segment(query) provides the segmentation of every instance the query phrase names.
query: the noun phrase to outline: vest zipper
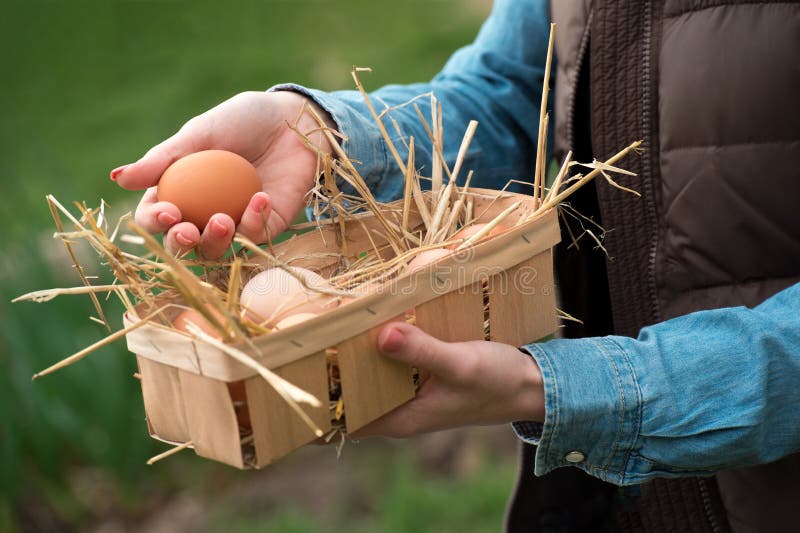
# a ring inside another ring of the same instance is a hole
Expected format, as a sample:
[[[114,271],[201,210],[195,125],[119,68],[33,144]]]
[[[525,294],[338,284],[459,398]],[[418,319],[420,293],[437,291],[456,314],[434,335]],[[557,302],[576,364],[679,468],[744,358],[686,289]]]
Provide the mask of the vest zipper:
[[[722,530],[716,520],[712,509],[712,505],[708,487],[708,480],[704,478],[700,478],[697,480],[699,486],[705,514],[713,533],[721,533]]]
[[[644,6],[643,50],[642,65],[643,70],[642,115],[642,148],[648,159],[642,167],[642,179],[643,187],[647,189],[644,199],[649,225],[653,233],[648,253],[648,290],[653,311],[653,318],[656,323],[661,321],[660,307],[655,282],[655,270],[658,239],[658,222],[655,204],[656,200],[652,174],[653,154],[651,131],[652,127],[652,118],[650,113],[652,105],[651,78],[651,64],[650,57],[652,49],[653,15],[652,0],[647,0]]]
[[[655,193],[652,172],[652,167],[654,163],[654,152],[652,144],[652,118],[651,61],[653,27],[653,9],[652,0],[647,0],[644,5],[643,52],[642,63],[643,73],[642,102],[643,106],[642,121],[642,130],[643,148],[648,158],[642,169],[642,182],[648,193],[644,196],[646,203],[646,210],[650,225],[654,233],[651,239],[648,254],[648,286],[655,322],[661,321],[660,309],[655,281],[655,269],[657,248],[659,235],[658,231]],[[706,479],[698,478],[697,481],[701,496],[705,518],[713,533],[721,533],[721,529],[714,515],[710,494]]]

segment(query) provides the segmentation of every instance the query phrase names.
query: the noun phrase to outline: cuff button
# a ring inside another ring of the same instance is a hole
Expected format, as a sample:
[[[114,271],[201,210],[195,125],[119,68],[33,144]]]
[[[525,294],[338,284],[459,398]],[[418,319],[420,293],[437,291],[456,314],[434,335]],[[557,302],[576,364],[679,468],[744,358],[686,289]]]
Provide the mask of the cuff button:
[[[565,455],[565,460],[570,463],[579,463],[584,461],[585,457],[583,453],[579,451],[571,451]]]

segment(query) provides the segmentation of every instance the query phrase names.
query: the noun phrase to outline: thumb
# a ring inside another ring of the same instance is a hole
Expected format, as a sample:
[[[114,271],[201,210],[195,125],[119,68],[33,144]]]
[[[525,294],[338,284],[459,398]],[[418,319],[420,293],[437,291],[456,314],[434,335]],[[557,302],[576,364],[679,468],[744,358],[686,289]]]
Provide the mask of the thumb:
[[[150,149],[142,158],[135,162],[118,168],[111,171],[110,177],[122,187],[131,190],[140,190],[156,185],[164,171],[175,161],[189,154],[210,148],[209,137],[200,116],[190,121],[175,134],[161,143]]]
[[[454,376],[461,367],[464,360],[463,348],[460,344],[444,342],[428,334],[416,327],[405,323],[398,322],[390,324],[383,328],[378,337],[378,347],[384,355],[393,359],[404,362],[412,366],[429,371],[433,374],[446,378]]]

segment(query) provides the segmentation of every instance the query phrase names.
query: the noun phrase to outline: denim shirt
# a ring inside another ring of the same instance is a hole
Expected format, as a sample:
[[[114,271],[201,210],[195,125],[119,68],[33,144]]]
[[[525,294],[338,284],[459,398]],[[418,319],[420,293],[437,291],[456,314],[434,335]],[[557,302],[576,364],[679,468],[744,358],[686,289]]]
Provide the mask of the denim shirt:
[[[543,423],[518,422],[513,425],[521,439],[538,445],[534,470],[538,476],[561,466],[575,466],[599,478],[620,485],[640,483],[652,478],[710,474],[721,469],[770,462],[800,449],[800,283],[781,292],[754,309],[740,307],[698,312],[644,328],[637,339],[618,337],[554,340],[522,347],[538,362],[544,381],[546,417]],[[401,105],[420,95],[433,92],[444,109],[444,154],[452,166],[469,119],[480,123],[463,168],[474,171],[473,187],[502,188],[511,180],[531,181],[549,28],[548,2],[541,0],[496,0],[491,14],[473,43],[457,51],[430,83],[386,86],[369,94],[378,111],[389,108],[402,133],[386,125],[404,161],[408,137],[415,137],[416,164],[423,172],[430,167],[431,151],[427,134],[412,105]],[[345,137],[342,146],[380,201],[390,201],[402,196],[403,177],[358,91],[325,92],[285,83],[269,90],[292,90],[308,95],[330,114]],[[413,101],[430,118],[430,98],[423,96]],[[515,184],[510,189],[525,192],[525,186]],[[360,75],[368,86],[368,74]]]

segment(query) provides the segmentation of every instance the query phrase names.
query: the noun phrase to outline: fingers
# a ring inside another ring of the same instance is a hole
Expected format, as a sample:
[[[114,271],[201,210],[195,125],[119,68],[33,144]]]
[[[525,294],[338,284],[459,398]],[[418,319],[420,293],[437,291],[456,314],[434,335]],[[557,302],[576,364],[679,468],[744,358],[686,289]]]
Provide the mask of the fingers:
[[[257,243],[264,242],[266,238],[266,229],[271,213],[271,203],[269,195],[260,191],[253,196],[237,228],[233,219],[228,214],[218,213],[212,216],[199,238],[197,249],[199,255],[207,259],[213,259],[223,256],[229,249],[235,233],[239,232]]]
[[[350,433],[351,437],[356,439],[374,436],[380,436],[392,438],[406,438],[420,434],[459,426],[458,417],[453,415],[450,411],[457,402],[456,398],[452,395],[444,392],[441,388],[434,390],[424,386],[419,391],[415,398],[401,405],[354,432]]]
[[[179,255],[187,252],[195,248],[199,256],[208,259],[215,259],[225,254],[230,246],[235,230],[235,224],[230,216],[218,213],[212,216],[201,235],[199,229],[194,225],[188,222],[181,222],[171,227],[164,235],[164,247],[173,254]]]
[[[237,229],[233,220],[230,216],[220,213],[213,215],[201,234],[197,227],[187,222],[178,224],[181,219],[181,212],[174,204],[157,200],[157,187],[150,187],[144,194],[136,210],[135,222],[151,233],[165,233],[163,246],[173,253],[180,254],[197,247],[198,254],[205,258],[212,259],[220,257],[227,252]],[[243,234],[256,242],[263,242],[266,236],[265,223],[271,215],[270,198],[266,193],[257,193],[250,202],[238,229]]]
[[[208,128],[202,115],[191,120],[174,135],[151,149],[140,159],[133,163],[119,167],[111,171],[110,177],[122,187],[131,190],[140,190],[157,184],[160,177],[169,165],[181,157],[210,147],[210,137]]]
[[[235,224],[232,218],[225,214],[218,213],[212,216],[203,231],[197,249],[198,254],[203,257],[209,259],[214,259],[223,256],[229,248],[235,231]]]
[[[273,238],[282,230],[276,231],[269,223],[272,210],[271,207],[272,202],[270,197],[267,193],[259,192],[252,197],[248,206],[243,214],[239,225],[237,229],[243,235],[257,243],[263,242],[267,239],[266,230],[267,226]]]
[[[180,222],[170,228],[164,236],[164,245],[166,249],[172,253],[177,255],[185,253],[189,251],[196,246],[200,241],[200,232],[196,226],[188,222]]]
[[[402,322],[388,324],[380,333],[378,337],[378,347],[385,356],[404,362],[412,366],[429,371],[433,374],[448,379],[467,374],[469,369],[464,367],[471,361],[461,344],[443,342],[429,335],[418,328]]]
[[[360,428],[356,431],[349,434],[352,439],[359,439],[377,436],[392,438],[407,438],[425,432],[425,428],[420,427],[420,418],[411,406],[411,403],[407,403],[393,410],[379,418]]]
[[[135,222],[147,231],[151,233],[162,233],[166,231],[181,220],[182,216],[179,209],[173,204],[168,202],[159,202],[157,199],[157,187],[150,187],[144,194],[136,210],[135,217]]]

